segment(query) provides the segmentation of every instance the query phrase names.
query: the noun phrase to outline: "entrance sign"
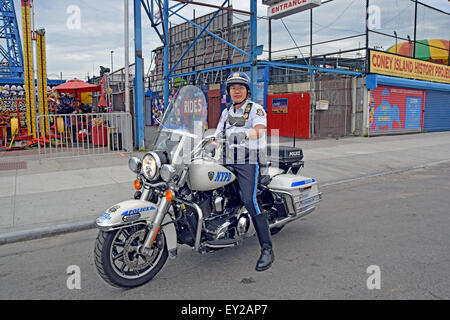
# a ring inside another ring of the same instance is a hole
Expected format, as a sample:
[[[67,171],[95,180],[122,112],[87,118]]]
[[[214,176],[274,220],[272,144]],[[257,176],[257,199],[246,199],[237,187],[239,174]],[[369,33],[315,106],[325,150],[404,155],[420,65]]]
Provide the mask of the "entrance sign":
[[[268,17],[273,19],[277,19],[282,18],[286,16],[313,8],[321,5],[321,0],[284,0],[286,1],[279,2],[272,5],[268,8]]]

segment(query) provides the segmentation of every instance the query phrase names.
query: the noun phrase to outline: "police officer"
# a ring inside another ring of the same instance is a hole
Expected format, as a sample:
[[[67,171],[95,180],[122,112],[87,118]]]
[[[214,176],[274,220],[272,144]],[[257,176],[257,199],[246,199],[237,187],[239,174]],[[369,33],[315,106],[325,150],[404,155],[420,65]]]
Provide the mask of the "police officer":
[[[227,93],[231,97],[232,105],[223,110],[220,120],[215,133],[215,137],[224,136],[227,142],[224,146],[224,163],[233,170],[236,176],[241,193],[243,202],[252,219],[261,248],[261,254],[256,266],[257,271],[268,270],[274,261],[274,256],[267,216],[261,209],[257,201],[257,190],[260,172],[260,163],[265,163],[266,136],[267,116],[262,106],[248,99],[250,89],[249,85],[250,80],[245,72],[232,72],[226,82]],[[220,145],[216,142],[216,147]]]

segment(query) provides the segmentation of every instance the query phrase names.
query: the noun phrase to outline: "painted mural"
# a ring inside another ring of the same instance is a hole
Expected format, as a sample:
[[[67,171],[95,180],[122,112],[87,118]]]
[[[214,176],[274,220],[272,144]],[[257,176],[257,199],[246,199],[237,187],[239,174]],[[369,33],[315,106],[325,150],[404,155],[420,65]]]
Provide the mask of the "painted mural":
[[[423,127],[423,114],[425,99],[425,92],[421,90],[416,90],[384,86],[380,86],[370,92],[370,96],[369,129],[371,133],[382,133],[392,131],[398,132],[405,131],[421,131]]]

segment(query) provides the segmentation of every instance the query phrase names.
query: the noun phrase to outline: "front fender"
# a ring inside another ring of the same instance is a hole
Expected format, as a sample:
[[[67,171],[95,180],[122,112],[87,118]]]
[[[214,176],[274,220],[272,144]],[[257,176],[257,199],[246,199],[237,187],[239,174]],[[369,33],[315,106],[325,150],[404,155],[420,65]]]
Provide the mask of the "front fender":
[[[100,216],[96,220],[96,225],[100,230],[109,231],[132,224],[136,221],[144,221],[152,222],[157,210],[158,206],[151,202],[140,200],[128,200],[119,203],[109,208]]]
[[[152,222],[157,212],[158,205],[151,202],[140,200],[128,200],[119,203],[109,208],[100,216],[96,219],[95,223],[97,228],[103,231],[111,231],[129,226],[135,224],[144,223],[148,225]],[[170,216],[167,214],[164,219],[162,224],[164,225],[163,230],[166,237],[166,241],[169,252],[173,250],[176,252],[177,244],[177,235],[175,227]]]

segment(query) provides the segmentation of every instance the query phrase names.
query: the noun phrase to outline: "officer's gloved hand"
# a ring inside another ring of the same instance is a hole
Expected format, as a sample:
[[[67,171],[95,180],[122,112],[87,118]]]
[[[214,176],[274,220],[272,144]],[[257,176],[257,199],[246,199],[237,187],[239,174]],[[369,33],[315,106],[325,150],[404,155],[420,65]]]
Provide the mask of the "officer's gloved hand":
[[[231,133],[228,139],[228,140],[230,143],[231,144],[240,144],[246,140],[248,139],[247,133],[243,132],[238,132],[236,133]]]

